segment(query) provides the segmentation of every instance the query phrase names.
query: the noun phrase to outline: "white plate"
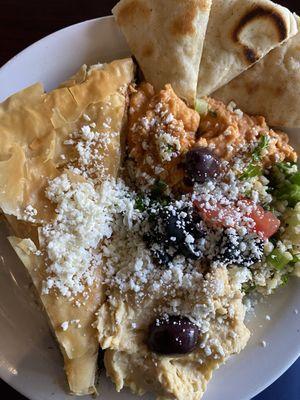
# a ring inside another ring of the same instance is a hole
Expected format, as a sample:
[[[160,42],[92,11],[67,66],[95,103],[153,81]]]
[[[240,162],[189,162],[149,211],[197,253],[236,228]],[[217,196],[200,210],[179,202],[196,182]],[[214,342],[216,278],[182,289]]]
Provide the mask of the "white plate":
[[[34,303],[34,299],[29,288],[30,283],[21,264],[7,243],[5,231],[1,227],[0,232],[0,274],[0,376],[19,391],[33,400],[59,400],[72,398],[65,394],[66,387],[62,359],[55,343],[51,336],[45,317]],[[231,358],[227,365],[222,367],[216,372],[205,396],[205,400],[249,400],[274,381],[296,360],[300,353],[300,314],[296,316],[294,309],[300,309],[300,282],[295,279],[285,289],[281,289],[268,299],[268,304],[260,305],[257,310],[257,316],[251,320],[249,325],[253,335],[246,349],[239,355]],[[7,63],[0,71],[0,100],[4,100],[9,95],[39,80],[44,83],[47,90],[51,89],[73,73],[84,63],[88,64],[110,60],[128,55],[129,51],[123,38],[118,31],[111,16],[81,23],[64,29],[45,38],[31,46]],[[126,391],[121,394],[116,394],[108,380],[102,376],[101,383],[102,398],[112,400],[132,400],[136,398]],[[261,344],[262,340],[266,341],[267,347],[263,348]],[[271,316],[270,322],[265,319],[266,313]]]

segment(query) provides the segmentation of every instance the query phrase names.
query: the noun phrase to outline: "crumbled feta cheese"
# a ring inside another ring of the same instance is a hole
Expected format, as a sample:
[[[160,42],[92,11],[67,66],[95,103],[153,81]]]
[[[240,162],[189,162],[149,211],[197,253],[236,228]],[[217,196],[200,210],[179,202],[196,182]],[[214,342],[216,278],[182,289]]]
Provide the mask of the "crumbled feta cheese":
[[[64,331],[68,330],[69,326],[69,322],[67,321],[66,321],[62,323],[61,326],[62,330]]]
[[[43,286],[43,293],[48,293],[50,289],[55,288],[59,290],[61,294],[69,298],[78,293],[83,293],[86,297],[85,288],[93,285],[95,277],[95,270],[101,261],[101,256],[98,250],[98,243],[105,238],[110,237],[113,231],[113,214],[127,209],[128,213],[126,217],[129,226],[134,203],[128,199],[128,192],[122,183],[106,180],[97,192],[91,182],[77,183],[71,183],[65,174],[50,182],[46,195],[51,201],[57,204],[56,211],[57,215],[54,223],[46,225],[42,228],[42,234],[45,244],[48,257],[50,262],[47,268],[48,276]]]
[[[29,205],[24,209],[24,215],[23,217],[25,221],[32,222],[32,223],[36,222],[36,219],[38,212],[33,206]]]
[[[181,146],[179,138],[173,136],[169,133],[168,133],[161,131],[156,136],[156,141],[159,151],[160,157],[163,162],[168,161],[169,161],[179,153]]]

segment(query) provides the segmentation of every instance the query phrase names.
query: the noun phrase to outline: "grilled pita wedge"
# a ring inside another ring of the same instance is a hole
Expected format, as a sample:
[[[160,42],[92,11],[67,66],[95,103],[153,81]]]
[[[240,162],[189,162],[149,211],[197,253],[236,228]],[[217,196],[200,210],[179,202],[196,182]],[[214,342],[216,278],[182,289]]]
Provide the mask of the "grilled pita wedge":
[[[300,128],[300,32],[296,36],[271,52],[258,63],[248,70],[214,93],[213,97],[221,100],[226,103],[233,101],[247,113],[263,115],[266,119],[269,125],[278,127],[291,128]]]
[[[45,189],[49,180],[61,175],[64,170],[71,165],[75,171],[80,158],[75,141],[69,139],[74,132],[81,132],[83,126],[90,124],[104,137],[110,139],[105,142],[96,144],[98,153],[101,157],[101,165],[95,165],[102,170],[101,178],[118,175],[121,158],[122,136],[123,127],[126,121],[127,99],[127,90],[134,77],[134,67],[131,58],[89,68],[84,67],[73,77],[59,88],[45,95],[41,85],[37,84],[13,96],[0,105],[0,206],[17,237],[10,237],[9,241],[24,264],[32,279],[48,317],[64,357],[65,367],[71,393],[78,395],[95,393],[95,378],[98,350],[98,343],[95,330],[92,325],[95,319],[95,313],[103,301],[100,278],[101,274],[101,264],[94,269],[93,284],[88,286],[89,297],[80,293],[71,299],[67,298],[57,291],[43,292],[42,287],[47,274],[47,266],[48,258],[43,246],[42,225],[56,221],[55,205],[45,195]],[[83,177],[68,171],[70,181],[83,182],[87,179],[94,179],[93,168],[89,169],[89,164]],[[97,185],[102,185],[97,174]],[[83,302],[85,307],[79,307]]]
[[[298,30],[296,17],[287,9],[268,0],[213,0],[203,51],[199,74],[198,87],[198,97],[209,95],[226,84],[258,61],[274,48],[278,46],[296,34]]]
[[[121,0],[112,10],[117,22],[141,68],[147,81],[153,85],[157,91],[164,88],[165,84],[170,83],[178,95],[194,106],[196,93],[200,59],[211,6],[211,0]]]

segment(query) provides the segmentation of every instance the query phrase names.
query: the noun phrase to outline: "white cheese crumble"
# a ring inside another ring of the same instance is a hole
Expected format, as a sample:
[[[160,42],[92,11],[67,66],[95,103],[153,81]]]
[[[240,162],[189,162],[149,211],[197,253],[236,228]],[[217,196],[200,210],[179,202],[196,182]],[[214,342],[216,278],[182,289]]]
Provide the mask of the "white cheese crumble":
[[[227,108],[229,111],[234,113],[240,118],[242,118],[244,114],[239,108],[238,110],[236,103],[233,101],[232,101],[228,104]]]
[[[62,323],[61,326],[61,327],[63,331],[67,331],[69,327],[69,323],[70,322],[66,321]]]
[[[156,142],[159,150],[159,154],[161,159],[161,161],[166,162],[164,161],[169,161],[178,154],[181,148],[180,142],[179,138],[174,136],[169,133],[168,133],[161,131],[156,135]]]
[[[36,217],[38,213],[38,212],[33,206],[29,205],[24,209],[24,215],[23,219],[26,221],[34,223],[35,221],[36,223]]]
[[[71,183],[66,173],[50,182],[46,195],[52,202],[56,203],[56,219],[54,223],[42,227],[42,234],[48,256],[49,262],[47,269],[48,276],[43,285],[43,293],[49,293],[49,289],[55,289],[68,298],[79,293],[84,294],[86,287],[93,285],[95,278],[95,269],[99,267],[101,260],[98,247],[100,241],[111,236],[112,232],[113,215],[128,206],[127,193],[122,183],[106,181],[97,192],[91,182],[77,183]],[[130,218],[130,208],[126,217]]]
[[[83,125],[79,132],[73,133],[70,139],[65,141],[64,143],[74,145],[78,153],[78,157],[76,161],[76,166],[70,166],[69,169],[73,172],[82,176],[87,179],[92,179],[95,184],[99,184],[106,177],[108,172],[107,167],[104,166],[104,160],[109,154],[109,150],[113,140],[118,136],[117,132],[112,131],[111,126],[111,118],[109,117],[102,123],[102,131],[97,131],[95,122],[88,125]]]

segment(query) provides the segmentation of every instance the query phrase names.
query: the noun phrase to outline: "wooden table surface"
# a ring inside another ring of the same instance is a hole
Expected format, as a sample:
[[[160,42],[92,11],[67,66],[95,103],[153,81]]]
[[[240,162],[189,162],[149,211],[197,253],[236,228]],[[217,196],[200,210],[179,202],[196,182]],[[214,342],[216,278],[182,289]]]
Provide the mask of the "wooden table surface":
[[[86,1],[70,0],[0,0],[0,66],[27,46],[47,35],[57,30],[69,25],[86,20],[110,14],[110,10],[117,2],[117,0],[90,0]],[[287,390],[289,386],[294,390],[284,398],[287,400],[300,400],[300,390],[299,381],[292,382],[292,375],[298,372],[300,377],[300,361],[297,365],[286,374],[277,382],[278,388],[283,384]],[[25,400],[25,398],[16,392],[3,382],[0,381],[0,397],[6,400]],[[279,394],[277,387],[273,386],[258,397],[257,400],[284,400],[283,395]],[[288,6],[294,11],[300,13],[300,0],[277,0],[278,3]]]

